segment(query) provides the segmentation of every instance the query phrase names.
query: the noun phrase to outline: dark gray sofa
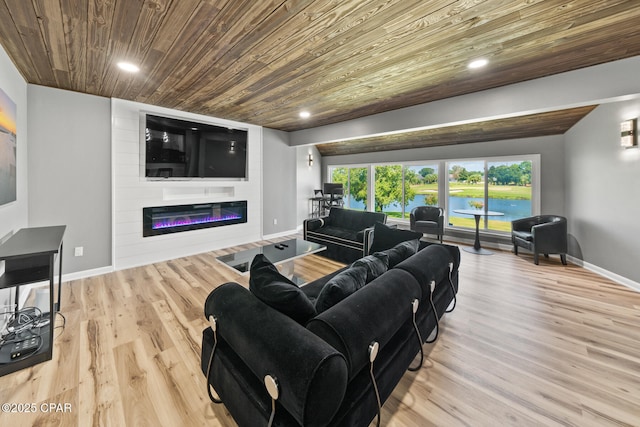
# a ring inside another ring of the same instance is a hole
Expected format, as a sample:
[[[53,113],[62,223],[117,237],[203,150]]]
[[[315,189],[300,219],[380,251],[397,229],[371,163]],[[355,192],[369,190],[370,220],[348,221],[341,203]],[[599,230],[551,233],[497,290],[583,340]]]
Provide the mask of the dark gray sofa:
[[[416,315],[416,323],[424,342],[436,326],[436,317],[440,318],[453,301],[458,288],[458,268],[461,254],[456,246],[423,243],[424,248],[403,260],[394,254],[389,255],[390,267],[387,271],[341,301],[302,324],[261,301],[247,289],[236,283],[226,283],[213,290],[206,300],[204,314],[216,318],[215,356],[210,360],[215,336],[211,328],[204,329],[202,344],[202,371],[206,376],[211,361],[209,381],[236,422],[241,426],[266,426],[271,414],[272,402],[263,382],[266,374],[277,378],[279,392],[273,426],[367,426],[376,417],[378,406],[370,375],[368,347],[374,341],[379,343],[379,353],[372,366],[382,404],[389,397],[398,382],[406,372],[421,348],[412,320],[412,303],[416,298],[420,303]],[[312,301],[316,300],[328,281],[347,270],[350,266],[299,288]],[[436,285],[431,295],[431,282]],[[436,313],[429,302],[431,297]]]
[[[319,254],[341,262],[350,263],[366,255],[369,247],[373,227],[376,222],[386,223],[387,214],[377,212],[359,211],[332,207],[328,215],[321,218],[306,219],[303,223],[303,236],[305,240],[325,245],[327,250]]]

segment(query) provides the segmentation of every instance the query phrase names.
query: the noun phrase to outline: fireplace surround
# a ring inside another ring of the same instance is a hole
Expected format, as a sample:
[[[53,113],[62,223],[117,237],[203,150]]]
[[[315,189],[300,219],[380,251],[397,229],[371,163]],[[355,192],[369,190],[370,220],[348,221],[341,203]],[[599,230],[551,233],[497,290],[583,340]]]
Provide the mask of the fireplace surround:
[[[247,201],[234,201],[232,202],[220,202],[166,206],[148,207],[143,208],[143,237],[147,237],[165,234],[243,223],[247,223]]]

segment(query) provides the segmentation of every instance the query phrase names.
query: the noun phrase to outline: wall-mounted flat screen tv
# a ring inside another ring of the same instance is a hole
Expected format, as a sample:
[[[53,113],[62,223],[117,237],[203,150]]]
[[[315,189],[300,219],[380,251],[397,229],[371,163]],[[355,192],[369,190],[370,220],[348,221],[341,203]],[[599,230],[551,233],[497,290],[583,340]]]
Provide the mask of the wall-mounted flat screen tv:
[[[235,129],[227,127],[154,115],[146,114],[144,135],[145,145],[145,177],[160,179],[209,178],[247,179],[247,130]]]

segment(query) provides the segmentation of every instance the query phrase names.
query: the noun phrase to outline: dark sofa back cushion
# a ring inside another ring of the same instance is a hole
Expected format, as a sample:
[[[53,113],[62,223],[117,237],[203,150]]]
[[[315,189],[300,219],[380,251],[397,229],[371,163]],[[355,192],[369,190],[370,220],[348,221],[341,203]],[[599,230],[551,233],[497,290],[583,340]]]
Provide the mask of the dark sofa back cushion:
[[[419,240],[424,234],[415,231],[393,228],[381,223],[377,223],[374,225],[373,240],[370,250],[371,253],[387,250],[392,248],[399,243],[406,241]]]
[[[364,286],[366,282],[367,270],[361,266],[357,266],[346,269],[329,280],[324,286],[316,299],[315,308],[318,314],[325,311],[349,296]]]
[[[351,265],[354,267],[360,266],[366,269],[367,273],[365,283],[368,283],[385,273],[388,269],[389,261],[389,257],[387,254],[380,252],[374,254],[366,256],[356,261]]]
[[[417,252],[418,240],[411,240],[399,243],[390,249],[385,250],[380,252],[387,254],[388,258],[388,268],[392,268],[401,262],[413,255]]]
[[[371,227],[377,222],[386,223],[386,214],[377,212],[359,211],[340,208],[331,208],[329,215],[329,224],[334,227],[338,227],[348,229],[355,231],[360,231],[366,228]]]
[[[309,321],[307,328],[345,356],[350,380],[369,363],[368,348],[372,341],[377,341],[382,349],[400,328],[407,322],[411,322],[412,314],[411,304],[414,298],[420,299],[422,294],[419,283],[408,273],[402,270],[390,270],[347,298]]]
[[[316,315],[315,307],[298,286],[281,274],[277,269],[264,255],[260,254],[255,256],[250,267],[250,291],[259,299],[271,307],[287,315],[297,322],[303,325],[311,318]]]

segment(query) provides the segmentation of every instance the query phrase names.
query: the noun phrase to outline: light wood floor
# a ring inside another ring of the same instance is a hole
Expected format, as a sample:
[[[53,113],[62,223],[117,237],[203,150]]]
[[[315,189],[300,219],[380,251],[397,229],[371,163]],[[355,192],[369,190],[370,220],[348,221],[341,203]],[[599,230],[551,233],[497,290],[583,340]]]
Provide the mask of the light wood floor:
[[[419,373],[407,372],[383,408],[382,426],[533,426],[570,425],[575,426],[640,425],[640,294],[573,265],[562,266],[557,258],[541,259],[539,267],[533,264],[531,256],[499,252],[489,257],[462,252],[458,306],[453,313],[445,315],[438,342],[425,346],[427,357]],[[67,319],[65,330],[57,329],[53,360],[0,378],[0,403],[36,403],[37,413],[0,413],[0,426],[234,426],[224,408],[209,403],[200,366],[200,341],[205,322],[202,312],[205,298],[216,285],[233,280],[246,285],[248,280],[216,262],[215,257],[244,247],[238,247],[64,283],[62,310]],[[312,280],[341,266],[316,255],[296,261],[296,273]],[[42,412],[42,403],[70,404],[70,412]]]

